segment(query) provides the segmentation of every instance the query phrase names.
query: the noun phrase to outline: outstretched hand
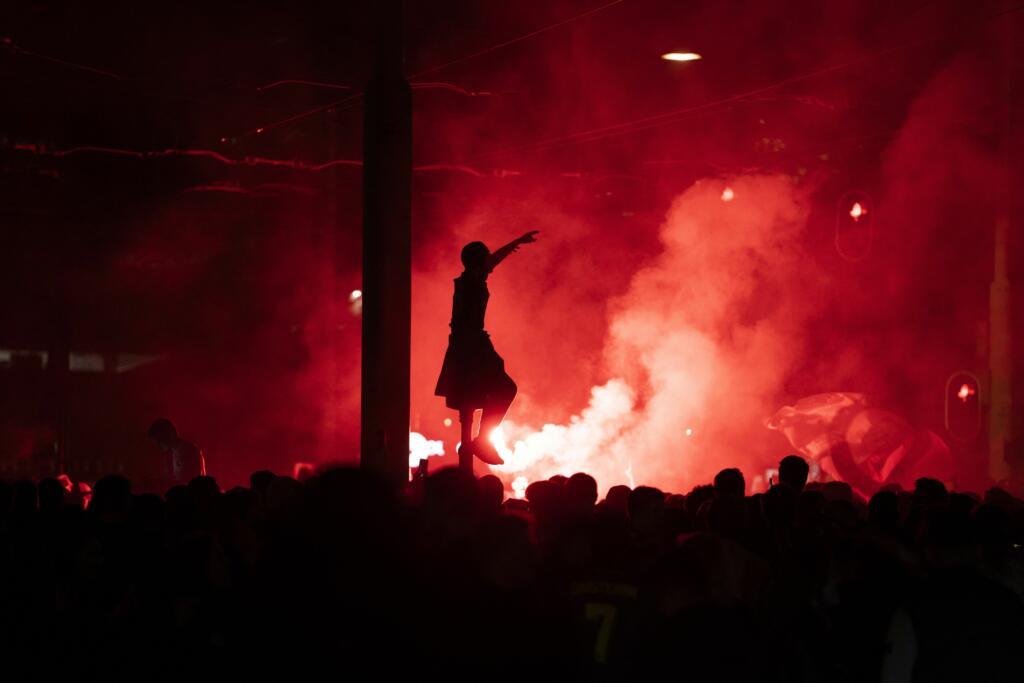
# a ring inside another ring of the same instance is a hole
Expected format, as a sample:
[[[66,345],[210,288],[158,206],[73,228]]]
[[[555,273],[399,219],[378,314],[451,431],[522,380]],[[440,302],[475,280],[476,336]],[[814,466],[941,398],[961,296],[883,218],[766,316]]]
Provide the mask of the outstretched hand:
[[[539,231],[534,230],[526,233],[493,252],[490,257],[488,268],[488,273],[492,270],[508,256],[518,250],[521,245],[535,242]]]
[[[518,238],[517,243],[520,244],[525,244],[532,243],[536,242],[536,236],[539,232],[539,230],[533,230],[524,234]]]

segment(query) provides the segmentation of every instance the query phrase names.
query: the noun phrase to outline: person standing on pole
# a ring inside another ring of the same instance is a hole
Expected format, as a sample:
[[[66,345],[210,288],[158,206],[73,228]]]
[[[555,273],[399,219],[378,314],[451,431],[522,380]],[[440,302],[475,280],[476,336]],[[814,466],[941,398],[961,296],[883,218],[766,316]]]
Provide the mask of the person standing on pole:
[[[530,231],[492,253],[482,241],[471,242],[462,249],[461,256],[464,272],[454,280],[454,294],[449,342],[434,395],[445,397],[447,407],[458,410],[461,427],[460,456],[473,455],[489,465],[501,465],[503,461],[489,438],[494,429],[501,423],[517,392],[517,385],[505,371],[503,359],[496,351],[483,324],[489,296],[487,278],[497,265],[523,245],[535,242],[538,231]],[[483,410],[477,437],[473,438],[473,417],[477,409]]]

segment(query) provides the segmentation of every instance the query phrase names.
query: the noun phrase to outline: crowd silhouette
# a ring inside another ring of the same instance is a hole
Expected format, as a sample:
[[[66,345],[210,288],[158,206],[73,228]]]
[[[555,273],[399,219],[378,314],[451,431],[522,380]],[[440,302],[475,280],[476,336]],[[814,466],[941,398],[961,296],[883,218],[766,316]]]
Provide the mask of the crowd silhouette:
[[[863,502],[843,482],[807,483],[807,462],[793,455],[780,462],[779,481],[764,494],[746,495],[743,473],[731,468],[684,494],[615,485],[602,497],[593,478],[583,473],[530,483],[525,500],[505,498],[502,484],[494,475],[476,479],[454,468],[415,478],[399,492],[363,470],[328,468],[301,481],[264,471],[252,473],[249,486],[221,491],[213,477],[201,476],[158,495],[134,492],[128,479],[112,475],[96,482],[86,503],[57,479],[0,483],[0,592],[6,680],[288,680],[406,676],[510,680],[979,681],[1020,680],[1024,666],[1023,502],[996,488],[981,496],[949,491],[938,480],[920,479],[912,492],[886,488]]]

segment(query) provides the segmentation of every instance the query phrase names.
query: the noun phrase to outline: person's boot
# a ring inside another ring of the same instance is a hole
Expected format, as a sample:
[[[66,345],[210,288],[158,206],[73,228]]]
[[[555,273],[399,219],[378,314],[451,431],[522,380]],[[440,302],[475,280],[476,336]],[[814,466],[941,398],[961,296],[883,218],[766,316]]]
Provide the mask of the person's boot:
[[[498,453],[494,445],[486,438],[477,437],[472,443],[472,448],[473,454],[486,464],[491,465],[501,465],[505,463]]]

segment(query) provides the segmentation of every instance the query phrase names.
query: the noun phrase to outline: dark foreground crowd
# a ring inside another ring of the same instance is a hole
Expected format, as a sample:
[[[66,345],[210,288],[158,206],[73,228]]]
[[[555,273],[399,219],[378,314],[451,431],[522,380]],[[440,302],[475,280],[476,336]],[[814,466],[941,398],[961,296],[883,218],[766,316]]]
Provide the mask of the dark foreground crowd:
[[[763,495],[746,496],[742,473],[731,469],[682,496],[647,487],[613,487],[600,502],[594,479],[582,473],[531,484],[526,501],[506,500],[496,477],[470,478],[456,470],[442,470],[397,493],[366,472],[335,468],[301,482],[262,471],[252,475],[250,487],[220,491],[214,479],[202,476],[161,496],[133,493],[128,480],[114,476],[97,481],[86,509],[55,480],[0,485],[0,612],[3,680],[389,680],[397,676],[424,680],[955,681],[1024,681],[1024,503],[995,488],[980,497],[947,491],[939,481],[921,479],[913,491],[883,491],[862,502],[842,483],[806,485],[806,462],[792,456],[782,461],[780,482]]]

